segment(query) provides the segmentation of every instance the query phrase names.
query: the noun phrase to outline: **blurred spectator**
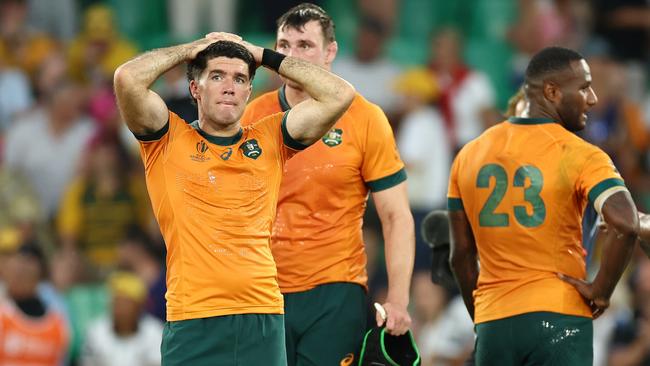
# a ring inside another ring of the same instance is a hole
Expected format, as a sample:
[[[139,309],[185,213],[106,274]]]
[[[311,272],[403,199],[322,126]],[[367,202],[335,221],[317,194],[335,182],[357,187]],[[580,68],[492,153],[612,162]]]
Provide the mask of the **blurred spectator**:
[[[630,311],[626,313],[621,313],[618,319],[611,345],[611,351],[609,359],[609,365],[613,366],[642,365],[650,365],[650,260],[643,255],[638,258],[637,265],[628,283],[632,292],[632,307]]]
[[[76,34],[78,21],[77,4],[77,0],[28,0],[28,6],[29,12],[28,14],[29,24],[40,31],[55,37],[56,39],[67,42]]]
[[[432,210],[446,207],[448,178],[452,155],[452,150],[447,138],[445,123],[437,108],[432,103],[438,95],[438,87],[431,71],[423,68],[410,70],[401,75],[395,82],[394,88],[401,97],[403,104],[401,108],[405,113],[397,133],[397,143],[408,177],[408,197],[415,224],[415,232],[420,234],[420,228],[423,218]],[[429,246],[423,241],[421,235],[416,235],[416,246],[415,269],[421,269],[428,268],[431,262]]]
[[[40,248],[33,244],[24,244],[8,260],[3,273],[5,280],[7,292],[7,297],[0,305],[0,364],[20,366],[43,365],[60,366],[66,355],[69,333],[67,325],[62,314],[46,303],[37,293],[37,287],[42,277],[46,276],[46,267],[45,258]]]
[[[494,90],[487,76],[481,72],[470,68],[464,64],[462,57],[462,45],[460,34],[454,29],[448,28],[441,31],[432,39],[430,67],[434,72],[440,89],[440,108],[448,128],[448,134],[453,148],[458,149],[468,142],[473,139],[499,119],[494,106],[495,100]]]
[[[33,29],[27,23],[27,17],[28,13],[27,0],[0,0],[0,58],[7,66],[21,68],[31,79],[44,60],[58,48],[56,42],[48,36]]]
[[[0,144],[5,131],[13,121],[32,106],[33,102],[31,89],[29,80],[23,72],[16,68],[9,68],[4,64],[4,60],[0,59]]]
[[[166,302],[165,298],[166,288],[166,273],[164,265],[164,246],[155,246],[143,231],[132,230],[118,246],[118,263],[121,268],[126,268],[132,271],[145,281],[148,291],[145,307],[145,311],[163,321],[166,321]]]
[[[442,287],[431,282],[431,274],[425,271],[419,271],[414,273],[412,281],[411,298],[412,298],[413,330],[415,339],[421,354],[422,362],[422,366],[429,366],[434,365],[433,360],[433,354],[427,346],[431,341],[429,338],[437,336],[431,333],[444,309],[448,299],[446,290]]]
[[[157,89],[158,93],[166,103],[169,110],[175,113],[188,122],[198,120],[198,111],[189,93],[189,83],[186,74],[186,65],[182,64],[171,69],[164,74],[162,85]]]
[[[63,198],[57,219],[58,233],[63,249],[73,251],[80,250],[88,260],[97,274],[106,273],[117,265],[117,244],[126,237],[129,228],[136,226],[144,231],[152,217],[150,206],[142,178],[131,174],[130,157],[116,134],[109,131],[97,133],[90,143],[86,152],[86,165],[81,174],[69,185]]]
[[[402,68],[385,55],[385,47],[390,34],[389,26],[378,19],[367,15],[362,15],[356,37],[356,47],[354,56],[339,56],[332,65],[332,71],[352,84],[358,92],[370,101],[379,105],[389,118],[394,117],[397,107],[396,100],[390,84],[399,76]]]
[[[171,27],[172,36],[179,40],[187,40],[194,39],[203,34],[215,31],[224,32],[234,32],[236,28],[236,18],[237,2],[233,0],[167,0],[168,16]]]
[[[515,117],[524,117],[528,115],[528,102],[525,97],[524,89],[522,85],[517,91],[508,101],[507,108],[504,114],[504,118]]]
[[[399,15],[399,10],[400,0],[357,0],[359,11],[362,14],[366,14],[378,20],[387,26],[387,27],[391,32],[393,30]]]
[[[7,166],[20,171],[27,177],[39,196],[46,217],[51,217],[57,209],[64,190],[76,173],[82,153],[93,131],[93,122],[81,114],[84,101],[83,93],[78,86],[69,82],[63,82],[51,90],[50,95],[44,96],[44,106],[17,121],[8,131],[4,148],[4,156]]]
[[[650,61],[650,5],[647,0],[596,0],[595,5],[597,12],[596,27],[595,31],[607,41],[613,52],[613,56],[620,60],[629,61],[646,62]]]
[[[119,272],[112,275],[109,281],[109,286],[112,296],[111,314],[99,319],[90,326],[86,336],[81,358],[81,366],[158,366],[161,362],[160,347],[163,327],[160,321],[143,313],[143,307],[146,296],[146,287],[142,280],[134,274],[126,272]]]
[[[119,34],[114,22],[112,10],[107,5],[97,4],[89,7],[84,14],[83,28],[80,33],[71,43],[68,49],[68,63],[70,75],[77,81],[97,85],[112,83],[113,73],[119,65],[136,56],[137,50],[134,45]]]

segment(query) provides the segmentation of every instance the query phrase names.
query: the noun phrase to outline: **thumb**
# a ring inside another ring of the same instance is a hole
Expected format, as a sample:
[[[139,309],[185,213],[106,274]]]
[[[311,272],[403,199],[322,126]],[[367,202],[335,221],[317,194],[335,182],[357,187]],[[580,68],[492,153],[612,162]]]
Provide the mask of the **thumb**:
[[[376,322],[378,327],[380,327],[384,324],[385,320],[384,319],[380,314],[379,312],[376,312]]]

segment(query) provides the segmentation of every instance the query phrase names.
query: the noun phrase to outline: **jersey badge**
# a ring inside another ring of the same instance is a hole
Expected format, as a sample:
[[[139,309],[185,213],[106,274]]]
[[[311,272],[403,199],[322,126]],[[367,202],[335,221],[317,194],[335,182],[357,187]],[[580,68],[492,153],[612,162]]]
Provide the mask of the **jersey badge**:
[[[323,143],[330,147],[334,147],[340,145],[342,142],[342,136],[343,132],[342,129],[341,129],[335,128],[337,129],[331,129],[322,139]]]
[[[245,156],[252,159],[256,159],[262,154],[262,150],[255,138],[245,141],[239,148]]]

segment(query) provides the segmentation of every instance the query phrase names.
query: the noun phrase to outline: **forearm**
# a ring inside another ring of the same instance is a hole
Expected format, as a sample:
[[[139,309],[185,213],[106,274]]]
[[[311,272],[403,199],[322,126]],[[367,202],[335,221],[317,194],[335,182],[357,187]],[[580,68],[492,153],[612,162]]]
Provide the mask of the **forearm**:
[[[643,213],[639,212],[639,238],[645,242],[650,244],[650,215]]]
[[[191,55],[192,48],[191,44],[183,44],[181,45],[158,49],[144,53],[120,66],[116,72],[115,77],[116,87],[141,89],[146,90],[164,73],[175,66],[189,59]]]
[[[385,253],[388,281],[388,289],[387,302],[396,303],[407,307],[409,300],[409,292],[415,253],[415,239],[412,218],[409,213],[387,220],[388,222],[382,224],[385,246]]]
[[[470,254],[466,253],[464,254],[452,254],[451,263],[452,271],[460,290],[464,302],[473,321],[474,319],[474,302],[473,293],[477,286],[479,271],[477,261],[476,253]]]
[[[350,84],[341,78],[330,72],[305,60],[293,57],[286,57],[282,62],[278,71],[280,75],[288,78],[301,85],[311,98],[317,101],[325,103],[332,103],[338,101],[347,95],[354,94],[354,89]]]
[[[594,291],[597,296],[602,296],[609,299],[613,291],[628,263],[634,250],[636,239],[636,235],[633,233],[622,234],[614,230],[609,230],[604,240],[601,258],[602,258],[601,264],[598,272],[593,282]]]
[[[646,352],[646,348],[642,340],[636,339],[633,343],[626,347],[619,347],[612,352],[610,357],[609,364],[612,366],[629,366],[638,365],[645,357]]]
[[[318,140],[332,127],[353,101],[355,94],[354,88],[344,80],[320,67],[303,60],[287,56],[282,62],[279,69],[280,74],[300,84],[303,89],[312,97],[300,103],[293,108],[287,120],[287,129],[293,138],[302,143],[308,145]]]

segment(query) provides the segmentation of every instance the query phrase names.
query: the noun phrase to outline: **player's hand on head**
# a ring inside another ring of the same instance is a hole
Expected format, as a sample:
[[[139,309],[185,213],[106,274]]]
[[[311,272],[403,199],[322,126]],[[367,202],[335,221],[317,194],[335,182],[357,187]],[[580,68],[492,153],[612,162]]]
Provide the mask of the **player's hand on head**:
[[[385,327],[388,333],[396,336],[405,334],[411,325],[411,319],[405,306],[389,302],[387,302],[382,305],[385,311],[386,318],[385,321],[379,311],[376,311],[376,317],[377,325],[381,326],[385,323]]]
[[[603,314],[605,310],[609,307],[609,299],[596,293],[594,290],[593,284],[586,281],[562,274],[558,274],[558,277],[564,281],[574,286],[582,296],[586,303],[591,309],[593,318],[596,319]]]
[[[238,35],[232,33],[222,32],[210,32],[212,33],[208,33],[205,37],[206,39],[210,39],[214,42],[221,41],[227,41],[238,42],[242,40],[242,37]]]

